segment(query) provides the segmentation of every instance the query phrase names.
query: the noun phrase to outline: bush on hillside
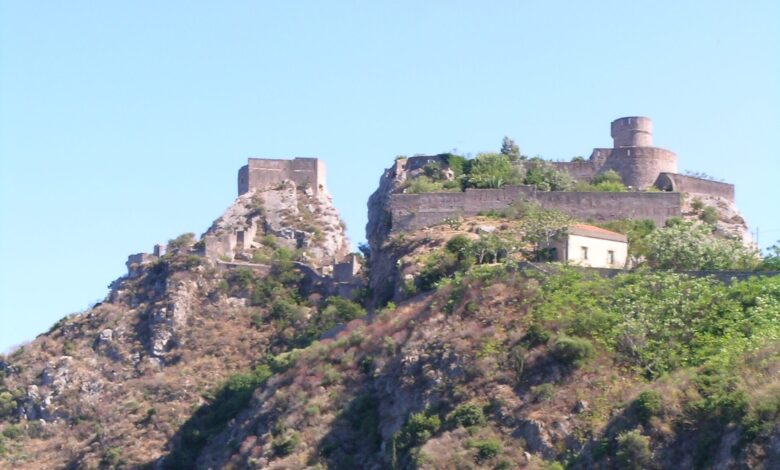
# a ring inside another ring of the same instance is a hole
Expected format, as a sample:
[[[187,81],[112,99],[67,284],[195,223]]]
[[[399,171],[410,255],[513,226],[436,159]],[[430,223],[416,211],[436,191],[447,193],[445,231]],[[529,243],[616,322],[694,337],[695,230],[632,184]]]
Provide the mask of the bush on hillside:
[[[647,264],[651,267],[658,269],[683,270],[739,270],[755,268],[759,263],[757,253],[753,249],[745,247],[740,240],[719,238],[713,235],[712,226],[682,221],[656,230],[648,235],[646,239],[647,248]]]
[[[595,356],[595,349],[592,344],[588,339],[576,337],[560,336],[555,342],[552,350],[555,357],[560,361],[568,365],[578,367],[586,363],[591,358]]]
[[[448,415],[447,420],[448,424],[453,427],[457,427],[461,426],[466,427],[477,426],[481,426],[486,423],[486,419],[482,407],[475,404],[464,404],[457,407]]]
[[[401,448],[412,448],[423,444],[441,429],[441,421],[438,415],[423,411],[424,412],[412,413],[399,431],[398,442]]]
[[[653,417],[657,416],[661,413],[663,404],[661,394],[654,390],[647,390],[640,393],[634,402],[636,407],[638,416],[641,422],[646,423]]]
[[[643,435],[637,430],[621,433],[617,438],[617,448],[615,458],[619,468],[629,470],[642,470],[648,468],[652,461],[652,453],[649,443],[649,438]]]

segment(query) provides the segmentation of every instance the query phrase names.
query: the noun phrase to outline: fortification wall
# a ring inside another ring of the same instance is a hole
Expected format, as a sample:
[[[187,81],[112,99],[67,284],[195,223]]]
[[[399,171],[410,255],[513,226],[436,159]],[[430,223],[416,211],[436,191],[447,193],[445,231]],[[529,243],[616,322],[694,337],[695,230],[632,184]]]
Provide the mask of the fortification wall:
[[[286,180],[290,180],[299,186],[310,186],[315,193],[325,188],[325,167],[323,162],[315,158],[295,158],[291,160],[277,159],[260,159],[250,158],[247,165],[240,168],[238,174],[238,191],[239,195],[246,193],[251,189],[262,188],[271,188]]]
[[[720,197],[728,200],[734,202],[735,198],[735,189],[734,185],[726,183],[672,173],[663,172],[658,177],[654,186],[666,191],[672,191],[694,195],[703,195]]]
[[[664,224],[669,218],[681,216],[682,212],[680,193],[619,192],[554,192],[536,192],[534,197],[543,208],[559,210],[579,219],[599,221],[599,222],[623,219],[651,219],[659,226]]]
[[[528,186],[515,186],[498,189],[469,189],[464,192],[412,194],[395,194],[390,197],[391,231],[415,230],[440,223],[446,219],[461,216],[472,216],[482,212],[503,209],[518,201],[537,201],[543,208],[559,210],[580,219],[604,221],[628,218],[654,220],[657,225],[661,225],[669,218],[681,215],[681,201],[679,193],[601,192],[539,192]]]
[[[620,174],[625,185],[641,190],[645,190],[653,186],[659,174],[663,172],[677,173],[677,156],[672,152],[658,147],[628,147],[626,148],[615,148],[606,160],[602,169],[606,171],[612,169]]]

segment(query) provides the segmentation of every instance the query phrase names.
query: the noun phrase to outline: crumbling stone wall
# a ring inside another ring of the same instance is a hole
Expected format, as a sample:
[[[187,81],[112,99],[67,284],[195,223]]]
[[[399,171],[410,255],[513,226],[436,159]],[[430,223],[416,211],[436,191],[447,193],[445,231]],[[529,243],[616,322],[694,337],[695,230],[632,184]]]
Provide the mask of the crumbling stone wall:
[[[731,184],[689,176],[672,173],[663,172],[658,177],[654,185],[663,191],[671,191],[696,195],[703,195],[720,197],[728,200],[734,203],[735,197],[735,187]]]
[[[468,189],[464,192],[449,192],[414,194],[393,194],[390,199],[389,208],[392,231],[415,230],[440,223],[448,218],[477,215],[481,212],[504,209],[517,202],[526,201],[537,201],[544,209],[555,209],[584,220],[604,221],[628,218],[637,219],[651,219],[658,225],[662,225],[668,218],[681,216],[682,212],[680,193],[648,192],[547,192],[537,191],[531,186],[513,186],[497,189]]]
[[[260,188],[267,189],[275,187],[284,180],[290,180],[300,187],[309,187],[316,193],[325,189],[325,164],[317,158],[295,158],[291,160],[279,159],[264,159],[250,158],[247,165],[240,168],[238,174],[238,195],[244,194],[251,189]]]

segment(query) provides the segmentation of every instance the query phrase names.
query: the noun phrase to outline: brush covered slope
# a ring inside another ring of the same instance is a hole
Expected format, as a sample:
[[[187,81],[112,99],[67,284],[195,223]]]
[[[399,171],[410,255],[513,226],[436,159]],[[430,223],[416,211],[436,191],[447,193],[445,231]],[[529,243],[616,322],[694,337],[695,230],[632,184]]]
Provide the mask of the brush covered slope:
[[[678,221],[659,229],[640,221],[617,221],[611,228],[627,232],[636,260],[647,268],[609,278],[563,266],[526,264],[538,243],[574,222],[567,216],[528,205],[406,233],[373,232],[368,262],[372,288],[362,297],[372,306],[370,316],[359,303],[332,295],[325,272],[346,250],[341,227],[327,201],[285,183],[274,189],[243,195],[203,236],[225,241],[231,233],[259,226],[250,246],[221,245],[217,259],[200,255],[209,247],[187,235],[170,242],[166,256],[131,268],[132,275],[115,282],[109,299],[87,312],[64,319],[44,335],[0,361],[0,466],[12,468],[200,469],[233,468],[499,469],[520,468],[777,468],[780,464],[780,277],[757,277],[731,283],[670,272],[668,249],[701,250],[691,261],[708,268],[752,267],[757,261],[741,244],[712,236],[707,224]],[[684,238],[690,245],[666,243]]]
[[[302,267],[311,272],[322,272],[346,253],[348,245],[341,222],[327,195],[316,194],[287,182],[274,189],[252,191],[239,197],[201,238],[220,237],[254,225],[258,227],[254,240],[215,259],[204,256],[204,243],[188,233],[168,242],[166,255],[129,266],[130,274],[113,282],[109,297],[85,312],[65,317],[44,334],[0,360],[0,468],[36,469],[81,468],[137,468],[148,464],[151,468],[180,441],[179,430],[200,408],[213,402],[220,389],[232,374],[251,370],[259,357],[288,349],[333,326],[318,315],[325,307],[316,282],[305,282],[308,297],[298,297]],[[214,419],[208,429],[213,432],[227,423]],[[241,400],[236,398],[231,406],[240,406]]]
[[[777,468],[780,459],[780,278],[758,277],[728,285],[711,278],[648,270],[606,278],[564,266],[518,269],[522,243],[515,238],[527,220],[496,217],[464,221],[391,238],[383,245],[401,273],[391,295],[396,299],[368,318],[352,320],[335,334],[270,360],[269,375],[231,425],[208,441],[197,460],[196,468],[490,468]]]

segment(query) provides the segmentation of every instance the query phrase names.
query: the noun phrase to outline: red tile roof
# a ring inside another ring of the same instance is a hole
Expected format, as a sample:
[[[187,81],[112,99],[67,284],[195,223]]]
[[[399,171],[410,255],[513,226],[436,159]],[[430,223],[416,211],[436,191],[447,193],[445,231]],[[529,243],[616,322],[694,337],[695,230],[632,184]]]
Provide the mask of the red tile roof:
[[[590,237],[627,243],[627,239],[626,235],[591,225],[585,224],[576,224],[569,227],[568,233],[570,234]]]

